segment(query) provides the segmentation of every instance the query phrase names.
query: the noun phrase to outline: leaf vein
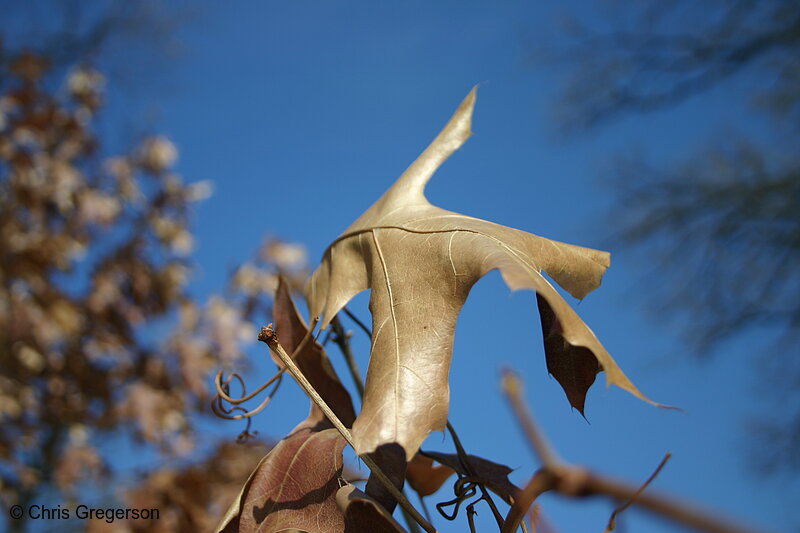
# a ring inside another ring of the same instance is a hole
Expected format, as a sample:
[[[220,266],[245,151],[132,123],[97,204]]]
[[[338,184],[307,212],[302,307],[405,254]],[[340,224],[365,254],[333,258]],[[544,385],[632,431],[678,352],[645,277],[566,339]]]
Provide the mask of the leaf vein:
[[[380,260],[388,293],[390,314],[394,330],[395,354],[395,361],[394,372],[395,376],[394,385],[394,393],[392,397],[394,401],[394,431],[396,435],[398,425],[398,415],[397,400],[399,388],[399,367],[400,363],[399,358],[400,353],[399,346],[399,334],[394,306],[394,301],[390,279],[386,262],[378,240],[377,227],[372,232],[373,241],[375,245],[378,256]]]

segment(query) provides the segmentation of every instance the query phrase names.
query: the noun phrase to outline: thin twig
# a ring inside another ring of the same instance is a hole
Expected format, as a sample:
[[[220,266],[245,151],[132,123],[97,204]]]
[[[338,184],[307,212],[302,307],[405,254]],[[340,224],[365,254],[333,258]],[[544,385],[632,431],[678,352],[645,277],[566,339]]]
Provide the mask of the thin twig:
[[[424,496],[423,496],[419,493],[417,493],[418,498],[422,507],[424,515],[428,521],[432,521],[432,518],[426,502]]]
[[[548,471],[543,469],[536,472],[524,488],[515,494],[514,502],[505,519],[505,523],[501,533],[514,533],[520,526],[524,522],[524,518],[528,510],[538,497],[545,492],[552,489],[554,484],[554,480],[552,474]]]
[[[404,519],[409,530],[409,533],[421,533],[420,527],[412,516],[402,507],[400,509],[404,517]]]
[[[342,352],[347,363],[349,371],[356,386],[360,398],[363,399],[364,393],[364,386],[362,377],[351,348],[344,328],[339,320],[337,314],[331,321],[332,330],[335,334],[333,339]]]
[[[356,449],[351,433],[343,424],[314,388],[278,341],[274,330],[271,324],[262,328],[258,337],[260,341],[267,343],[271,349],[275,352],[304,391],[322,411],[352,448]],[[364,454],[361,458],[380,482],[382,483],[392,496],[428,533],[436,533],[435,528],[419,513],[402,493],[389,479],[372,459],[369,455]]]
[[[283,367],[271,378],[250,394],[246,394],[245,385],[242,379],[238,374],[234,373],[223,383],[222,380],[223,370],[218,371],[215,377],[215,386],[218,397],[234,405],[238,405],[247,401],[255,397],[275,381],[280,382],[287,367]],[[312,322],[307,332],[290,357],[293,359],[298,356],[312,338],[312,333],[317,324],[319,319],[315,318]],[[242,388],[242,396],[239,398],[234,398],[228,395],[230,379],[237,378]],[[261,412],[268,402],[267,399],[258,407],[256,412]],[[220,409],[224,412],[231,412]],[[212,405],[215,403],[212,399]],[[219,403],[221,409],[221,400]],[[274,390],[270,395],[274,394]]]
[[[691,528],[709,533],[753,533],[757,530],[750,528],[745,528],[709,514],[703,510],[697,509],[684,502],[677,501],[661,495],[643,493],[635,500],[634,504]],[[638,488],[596,475],[590,474],[586,481],[587,489],[593,494],[604,494],[620,500],[629,498],[636,493]]]
[[[362,376],[355,360],[349,340],[351,336],[347,334],[337,315],[331,321],[332,328],[326,336],[326,340],[333,333],[332,338],[339,348],[343,355],[347,364],[351,377],[355,384],[360,399],[363,400],[364,392],[364,384]],[[415,520],[405,509],[401,507],[401,511],[408,527],[410,533],[420,533],[419,528]],[[357,317],[344,307],[344,312],[352,319],[371,337],[371,332]],[[430,518],[426,511],[426,519],[430,522]],[[407,492],[404,487],[403,492]]]
[[[467,471],[470,477],[477,478],[477,474],[471,463],[467,454],[452,424],[448,419],[446,426],[453,440],[458,456],[463,468]],[[485,500],[489,506],[497,523],[499,528],[503,527],[504,520],[502,515],[497,508],[491,496],[483,483],[478,483],[482,495],[481,498]]]
[[[563,463],[553,448],[538,429],[532,414],[523,397],[521,380],[513,371],[506,369],[502,372],[501,385],[532,447],[544,466],[550,468],[557,468]]]
[[[370,329],[355,315],[346,307],[344,307],[343,312],[361,328],[370,339],[372,337],[372,333]]]
[[[588,471],[583,468],[562,462],[552,449],[537,426],[522,398],[520,379],[509,370],[503,374],[503,388],[532,446],[544,464],[543,468],[535,474],[524,489],[518,492],[501,533],[514,533],[529,508],[540,494],[552,490],[571,497],[608,496],[618,501],[630,501],[624,507],[634,504],[690,528],[709,533],[754,533],[752,528],[747,529],[697,509],[683,502],[676,501],[662,495],[655,495],[642,492],[651,479],[641,487],[631,486]],[[650,478],[654,478],[662,464]]]
[[[293,360],[301,353],[313,337],[313,332],[320,321],[319,317],[314,317],[308,326],[308,330],[301,341],[294,349],[290,357]],[[316,341],[316,338],[313,339]]]
[[[539,520],[540,505],[535,505],[530,508],[530,512],[528,514],[528,518],[530,522],[531,526],[531,533],[536,533],[537,523]],[[520,523],[523,525],[526,524],[524,520]]]
[[[631,506],[652,481],[655,479],[671,457],[671,453],[666,453],[664,457],[655,470],[636,492],[623,504],[614,510],[611,515],[604,533],[609,533],[615,530],[616,526],[616,516],[621,513]]]

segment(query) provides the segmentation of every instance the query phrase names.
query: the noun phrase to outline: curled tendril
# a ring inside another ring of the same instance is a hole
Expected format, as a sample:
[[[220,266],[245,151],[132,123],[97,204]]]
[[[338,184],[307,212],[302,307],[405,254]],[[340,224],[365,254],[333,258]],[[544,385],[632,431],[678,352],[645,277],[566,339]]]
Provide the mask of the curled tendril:
[[[454,498],[448,501],[437,503],[436,507],[439,513],[446,519],[450,521],[455,520],[462,504],[478,494],[478,490],[484,488],[485,479],[478,476],[464,476],[460,475],[453,485]],[[469,527],[471,532],[475,532],[474,516],[476,515],[475,506],[481,501],[485,501],[491,506],[490,500],[484,491],[479,496],[465,505]],[[448,513],[447,508],[453,507],[452,513]],[[527,533],[527,527],[523,527],[524,532]]]
[[[237,444],[242,444],[246,443],[251,440],[256,438],[259,432],[257,431],[250,432],[250,428],[253,420],[249,417],[246,421],[246,426],[244,430],[237,436],[236,440]]]
[[[250,394],[246,394],[246,388],[243,379],[236,373],[232,373],[224,382],[222,381],[223,371],[221,370],[215,375],[215,385],[217,393],[215,399],[223,400],[233,405],[238,405],[250,400],[255,397],[272,384],[277,381],[279,382],[286,370],[285,368],[281,368],[275,375]],[[242,396],[238,398],[234,398],[229,395],[229,386],[233,377],[239,381],[242,391]]]
[[[282,367],[277,373],[251,393],[247,394],[246,385],[243,378],[233,371],[225,380],[223,370],[218,371],[214,379],[216,393],[211,402],[212,412],[218,417],[229,420],[247,420],[247,426],[237,439],[237,442],[247,440],[255,434],[249,432],[251,425],[251,418],[265,409],[276,393],[282,381],[286,367]],[[306,334],[290,356],[293,360],[299,355],[313,338],[313,332],[319,321],[319,317],[315,317],[312,322]],[[249,410],[239,405],[254,398],[270,386],[274,385],[272,389],[256,408]],[[230,392],[231,384],[234,380],[238,382],[242,394],[238,397],[233,397]]]
[[[449,521],[455,520],[462,503],[477,494],[478,482],[472,478],[464,476],[459,478],[454,482],[453,489],[455,495],[454,499],[444,502],[438,503],[436,507],[440,514]],[[467,505],[470,507],[482,499],[482,497]],[[454,507],[451,515],[446,510],[449,507]]]
[[[274,382],[274,387],[255,409],[249,410],[239,406],[235,404],[230,408],[226,408],[222,400],[227,401],[230,380],[235,376],[241,382],[244,393],[244,384],[242,379],[238,374],[234,373],[224,382],[217,382],[218,386],[218,393],[212,400],[212,410],[218,417],[230,420],[248,419],[263,411],[270,402],[277,391],[282,381],[283,375],[282,371],[271,378],[266,384],[259,387],[259,392]],[[237,411],[241,411],[241,414],[231,414]]]

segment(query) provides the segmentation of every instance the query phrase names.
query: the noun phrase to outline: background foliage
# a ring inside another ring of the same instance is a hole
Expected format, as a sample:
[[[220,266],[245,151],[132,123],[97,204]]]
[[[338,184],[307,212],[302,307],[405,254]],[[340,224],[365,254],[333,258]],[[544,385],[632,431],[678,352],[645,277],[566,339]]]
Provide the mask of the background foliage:
[[[760,123],[747,131],[723,124],[693,153],[671,160],[657,160],[640,153],[623,153],[603,177],[618,197],[613,215],[618,245],[639,251],[651,276],[647,280],[655,315],[680,327],[698,357],[724,356],[725,341],[735,342],[754,329],[762,339],[750,350],[759,367],[754,378],[771,384],[762,390],[770,395],[779,418],[762,411],[750,424],[757,441],[752,454],[753,463],[775,474],[800,468],[800,398],[796,384],[800,381],[800,284],[794,274],[800,267],[800,161],[797,150],[800,130],[800,12],[795,2],[742,0],[731,2],[713,2],[701,18],[682,1],[648,2],[634,9],[612,5],[595,19],[573,18],[565,47],[549,57],[568,72],[557,106],[561,126],[572,133],[593,131],[621,117],[673,108],[704,94],[727,91],[741,92],[733,104],[751,111]]]
[[[366,5],[351,11],[304,4],[279,9],[245,4],[222,12],[171,11],[156,3],[109,2],[82,9],[82,2],[3,4],[1,143],[3,290],[0,306],[3,506],[19,501],[65,502],[65,498],[110,497],[83,481],[82,472],[117,487],[111,498],[150,496],[170,502],[169,530],[211,523],[235,484],[225,477],[192,508],[180,495],[191,477],[205,458],[231,457],[228,444],[242,428],[215,430],[205,417],[210,371],[241,358],[239,344],[265,318],[277,270],[302,273],[304,252],[293,246],[264,246],[244,268],[238,268],[269,227],[310,245],[316,257],[333,237],[410,161],[466,88],[486,78],[486,112],[478,118],[472,156],[459,154],[430,192],[457,210],[598,248],[610,233],[625,237],[613,243],[614,263],[602,294],[581,304],[578,311],[610,338],[613,354],[646,378],[636,381],[655,398],[684,406],[692,415],[686,422],[640,413],[609,393],[588,414],[592,427],[563,422],[556,392],[544,378],[530,387],[546,426],[570,456],[630,476],[645,476],[666,447],[680,453],[660,480],[675,492],[782,528],[792,521],[776,502],[791,500],[797,489],[789,482],[740,477],[741,439],[754,444],[756,459],[780,473],[797,462],[796,327],[796,215],[797,21],[794,2],[719,2],[702,9],[683,1],[658,2],[635,11],[582,2],[573,9],[585,23],[566,26],[572,33],[552,33],[557,10],[516,6],[487,10],[418,6],[413,11]],[[531,328],[527,300],[501,322],[485,311],[520,299],[486,299],[489,292],[505,293],[489,279],[475,288],[476,308],[467,308],[458,326],[495,331],[491,342],[457,335],[453,392],[456,418],[471,452],[495,450],[525,471],[529,461],[511,437],[495,444],[482,438],[510,425],[492,376],[501,359],[543,377],[544,368],[528,368],[517,347],[533,341],[513,334]],[[555,144],[537,129],[561,90],[526,61],[532,49],[544,46],[580,80],[566,89],[562,117],[577,135]],[[655,272],[634,302],[660,303],[653,326],[638,322],[630,299],[616,299],[615,287],[654,264]],[[629,154],[630,138],[653,151],[610,167],[614,186],[593,187],[583,179],[606,154]],[[260,432],[281,435],[305,415],[306,403],[286,389],[286,420],[268,417]],[[670,337],[672,319],[687,333],[692,350],[722,355],[708,368],[679,362],[686,346]],[[592,209],[617,190],[612,219],[587,231],[577,208]],[[165,95],[168,111],[159,119],[175,136],[151,131],[151,102]],[[556,520],[580,529],[574,509],[544,500]],[[191,180],[215,179],[217,196],[192,204],[209,189],[177,179],[177,167]],[[189,81],[176,100],[161,83],[176,71]],[[629,266],[626,242],[644,242],[645,261]],[[760,430],[752,440],[736,427],[749,411]],[[462,192],[452,176],[497,183]],[[169,61],[177,45],[189,48],[188,68]],[[588,506],[585,520],[596,527],[609,509]],[[711,139],[708,151],[676,147],[676,138],[702,149],[701,136]],[[117,450],[144,451],[136,467]],[[609,428],[637,435],[624,446]],[[260,454],[242,454],[238,473]],[[212,24],[192,29],[193,16]]]

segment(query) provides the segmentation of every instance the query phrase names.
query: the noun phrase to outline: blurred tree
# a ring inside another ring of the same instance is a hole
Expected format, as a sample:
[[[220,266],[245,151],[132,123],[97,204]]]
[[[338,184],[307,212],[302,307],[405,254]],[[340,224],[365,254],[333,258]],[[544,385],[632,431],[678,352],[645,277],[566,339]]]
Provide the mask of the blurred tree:
[[[749,113],[760,112],[769,118],[767,131],[746,139],[727,134],[682,164],[661,171],[641,157],[631,157],[615,167],[610,185],[619,199],[613,217],[620,243],[645,252],[659,281],[648,286],[648,298],[655,298],[661,321],[668,317],[680,323],[699,354],[708,355],[724,341],[750,330],[774,333],[779,340],[774,347],[761,346],[759,366],[778,369],[768,387],[780,402],[780,421],[759,416],[757,435],[766,438],[775,454],[755,454],[764,468],[800,468],[800,397],[797,393],[800,376],[800,277],[800,176],[800,4],[793,0],[688,2],[679,0],[658,0],[633,8],[628,4],[612,4],[611,10],[593,19],[591,28],[575,20],[569,26],[566,45],[551,57],[568,66],[569,74],[558,105],[560,123],[570,131],[594,128],[626,114],[668,108],[710,89],[743,91],[751,97]]]
[[[106,79],[92,64],[110,40],[145,23],[141,13],[128,2],[94,3],[64,2],[64,25],[23,32],[24,25],[0,29],[0,43],[5,43],[0,62],[0,424],[0,501],[2,505],[61,504],[79,497],[87,482],[111,481],[119,490],[110,496],[134,504],[146,496],[168,517],[169,531],[194,531],[213,527],[265,450],[263,446],[243,448],[239,457],[232,446],[196,440],[199,418],[210,413],[210,374],[237,361],[243,342],[256,340],[250,316],[263,321],[280,271],[290,272],[295,283],[303,277],[304,251],[296,246],[269,240],[253,261],[236,270],[226,294],[211,297],[205,305],[196,302],[187,290],[194,239],[189,226],[190,205],[211,193],[208,182],[186,184],[172,169],[179,153],[171,141],[160,135],[145,136],[128,152],[113,157],[95,128],[106,100]],[[162,453],[168,460],[151,464],[182,464],[186,466],[142,472],[146,480],[137,488],[121,486],[112,447],[130,439],[143,455]],[[35,2],[9,16],[16,21],[47,7]],[[29,528],[24,519],[8,522],[11,531]],[[208,473],[205,489],[193,482],[200,471]],[[135,531],[153,530],[149,525],[129,524]],[[20,36],[27,36],[36,47],[24,47]]]
[[[180,43],[174,38],[176,28],[191,16],[187,9],[181,10],[160,0],[144,0],[137,2],[126,2],[119,0],[98,0],[90,5],[80,0],[30,0],[22,4],[12,0],[0,0],[2,43],[0,59],[7,66],[23,49],[47,59],[51,75],[49,81],[55,83],[74,65],[89,61],[104,72],[113,76],[113,82],[119,86],[122,80],[141,85],[160,76],[142,76],[142,71],[159,65],[160,61],[174,59],[181,49]]]
[[[158,520],[121,520],[111,523],[97,518],[86,524],[88,533],[163,533],[186,532],[209,532],[213,530],[255,466],[268,451],[268,447],[261,443],[250,443],[242,445],[231,442],[219,443],[217,448],[200,463],[194,463],[181,467],[166,467],[150,473],[139,484],[126,489],[125,498],[131,509],[156,509],[160,510]]]

